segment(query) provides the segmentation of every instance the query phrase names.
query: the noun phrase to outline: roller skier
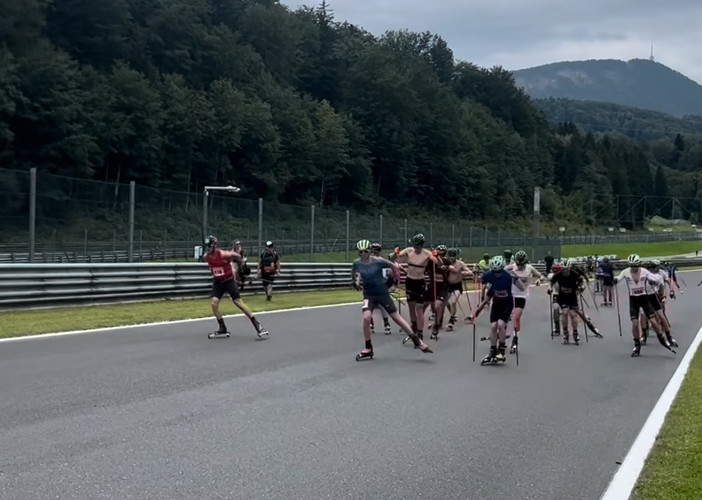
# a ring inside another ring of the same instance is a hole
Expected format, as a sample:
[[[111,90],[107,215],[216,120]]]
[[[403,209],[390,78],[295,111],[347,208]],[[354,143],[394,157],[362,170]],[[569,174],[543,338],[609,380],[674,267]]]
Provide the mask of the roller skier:
[[[589,317],[584,314],[580,307],[579,300],[579,295],[585,288],[586,277],[584,271],[577,266],[574,260],[568,260],[566,265],[560,272],[553,275],[550,281],[552,285],[558,285],[558,290],[557,303],[561,311],[560,318],[560,324],[562,328],[563,338],[563,344],[570,344],[570,334],[568,328],[570,322],[574,343],[579,346],[580,339],[578,331],[578,318],[582,319],[587,327],[598,337],[602,337],[599,331],[594,325]]]
[[[507,265],[505,270],[516,277],[524,285],[523,290],[514,285],[512,292],[514,299],[514,303],[513,322],[514,330],[510,352],[513,353],[517,350],[519,335],[521,331],[521,320],[529,293],[529,288],[532,278],[536,278],[536,286],[540,285],[540,281],[542,277],[541,273],[528,263],[528,257],[525,251],[519,249],[514,256],[514,263]]]
[[[660,344],[671,352],[676,353],[672,345],[672,338],[666,338],[645,290],[654,283],[660,286],[663,282],[663,278],[659,275],[654,274],[641,267],[641,260],[639,254],[631,254],[628,258],[629,267],[623,270],[615,279],[615,287],[621,280],[626,283],[629,294],[629,309],[632,326],[632,333],[634,341],[634,347],[631,356],[636,357],[640,356],[641,344],[640,331],[639,312],[642,311],[655,331]]]
[[[379,307],[383,322],[385,335],[391,335],[391,327],[389,321],[389,316],[384,307]],[[387,268],[386,279],[386,284],[390,293],[395,285],[394,274]],[[370,248],[372,257],[381,257],[380,253],[382,250],[382,245],[379,243],[372,243]],[[372,314],[371,316],[371,333],[375,333],[374,328],[374,319]]]
[[[384,308],[390,317],[409,337],[415,346],[425,353],[434,352],[412,330],[410,326],[400,315],[390,295],[384,270],[390,270],[396,283],[399,282],[400,274],[399,267],[390,261],[370,255],[370,240],[361,240],[356,244],[360,257],[353,262],[351,274],[352,282],[355,289],[363,291],[363,330],[365,342],[365,347],[356,357],[357,361],[367,358],[373,358],[374,354],[371,336],[371,319],[373,311],[376,307]]]
[[[513,284],[519,289],[523,291],[525,287],[522,281],[505,270],[505,259],[501,256],[495,256],[489,262],[490,270],[482,275],[482,280],[488,289],[486,295],[474,312],[467,320],[474,323],[484,307],[491,301],[490,314],[490,320],[491,328],[489,338],[491,344],[489,352],[481,361],[481,365],[507,361],[505,359],[507,327],[514,305],[512,293]]]
[[[427,266],[433,262],[436,263],[436,259],[429,250],[424,248],[425,238],[423,234],[419,233],[414,236],[411,241],[412,246],[401,250],[397,247],[394,252],[389,255],[389,260],[407,264],[407,274],[405,280],[405,288],[412,329],[413,332],[417,334],[420,340],[423,340],[424,318],[424,304],[426,293],[425,273]]]
[[[447,307],[449,311],[449,319],[447,327],[448,332],[453,330],[457,321],[457,307],[463,294],[463,282],[464,280],[473,278],[473,274],[466,264],[466,263],[458,259],[459,251],[455,248],[450,248],[447,253],[445,265],[448,272],[446,280],[447,284]]]
[[[207,249],[204,258],[208,265],[213,278],[211,297],[211,307],[219,326],[218,330],[208,335],[209,339],[229,337],[229,333],[219,310],[219,303],[225,292],[230,295],[235,306],[245,314],[254,327],[259,338],[270,335],[242,301],[236,281],[233,264],[239,265],[240,269],[243,265],[242,257],[237,253],[232,251],[224,251],[218,248],[218,238],[209,235],[204,242]]]
[[[552,336],[560,336],[560,307],[558,303],[559,287],[558,283],[552,282],[552,277],[562,271],[562,264],[554,264],[551,269],[551,273],[548,274],[547,279],[551,285],[547,292],[552,297],[551,302],[551,312],[553,327]]]
[[[661,277],[663,283],[652,282],[648,283],[646,289],[646,294],[660,326],[664,332],[669,343],[674,347],[679,347],[677,342],[672,336],[671,331],[671,326],[665,312],[666,289],[670,289],[671,298],[675,298],[675,293],[670,286],[671,282],[666,271],[660,269],[660,260],[654,259],[646,265],[647,270],[653,274]],[[650,323],[643,311],[640,315],[641,337],[641,345],[646,345],[647,341]]]

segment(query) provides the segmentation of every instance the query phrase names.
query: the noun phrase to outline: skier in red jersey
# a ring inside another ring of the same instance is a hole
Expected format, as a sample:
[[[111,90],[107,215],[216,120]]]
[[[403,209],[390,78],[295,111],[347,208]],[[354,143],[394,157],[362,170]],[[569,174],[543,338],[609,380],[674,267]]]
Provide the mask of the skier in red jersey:
[[[241,299],[238,287],[236,283],[233,264],[236,263],[240,269],[243,263],[241,255],[232,251],[224,251],[218,248],[218,239],[213,236],[208,236],[204,241],[207,251],[204,257],[208,265],[213,278],[211,297],[211,305],[213,313],[219,324],[219,329],[207,336],[212,338],[230,337],[219,309],[219,303],[225,293],[229,293],[235,306],[247,316],[253,325],[259,338],[270,334],[265,330]]]

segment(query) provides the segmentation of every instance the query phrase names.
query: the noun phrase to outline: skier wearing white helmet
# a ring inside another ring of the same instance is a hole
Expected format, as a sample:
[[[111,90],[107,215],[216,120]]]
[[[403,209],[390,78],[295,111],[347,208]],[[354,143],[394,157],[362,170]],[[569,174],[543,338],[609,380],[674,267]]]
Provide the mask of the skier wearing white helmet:
[[[634,341],[634,347],[631,356],[636,357],[640,356],[641,346],[639,312],[643,311],[655,332],[661,345],[672,352],[676,352],[672,346],[672,342],[664,336],[663,330],[656,317],[655,312],[647,296],[647,289],[654,284],[658,286],[663,285],[663,278],[659,275],[653,274],[641,266],[641,257],[637,254],[631,254],[628,258],[629,267],[623,270],[615,279],[615,287],[622,280],[626,283],[629,294],[629,309],[632,326],[632,333]]]

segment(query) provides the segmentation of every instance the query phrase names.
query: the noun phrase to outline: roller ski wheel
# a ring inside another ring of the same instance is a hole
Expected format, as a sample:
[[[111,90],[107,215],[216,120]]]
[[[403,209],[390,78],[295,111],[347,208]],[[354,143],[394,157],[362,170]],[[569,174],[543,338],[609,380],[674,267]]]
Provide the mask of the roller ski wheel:
[[[510,347],[510,354],[514,354],[517,352],[518,346],[518,340],[519,336],[516,332],[513,337],[511,346]]]
[[[216,339],[229,338],[230,336],[230,332],[226,331],[226,332],[215,331],[215,332],[208,333],[208,339]]]
[[[404,345],[409,341],[412,339],[408,336],[407,336],[402,340],[402,344]]]
[[[454,329],[454,325],[450,323],[449,323],[446,328],[446,331],[449,332],[453,331]]]
[[[270,335],[269,331],[265,330],[260,330],[262,331],[257,332],[257,337],[260,339],[266,338],[270,336]]]
[[[430,336],[430,340],[433,340],[438,341],[439,339],[438,331],[433,331]]]
[[[384,329],[385,336],[386,335],[390,335],[392,334],[390,325],[386,325]]]
[[[365,349],[356,355],[356,361],[359,361],[367,359],[373,359],[375,353],[371,350],[367,350]]]
[[[562,342],[565,346],[566,345],[570,344],[570,340],[568,334],[564,335]]]
[[[559,337],[561,335],[560,332],[561,331],[556,330],[552,332],[552,336],[555,337]]]
[[[631,356],[632,357],[639,357],[640,355],[641,347],[640,343],[639,345],[635,345],[632,351]]]
[[[666,335],[668,342],[672,347],[677,348],[679,347],[679,345],[675,339],[669,334]]]
[[[573,340],[575,345],[578,346],[580,345],[580,338],[578,334],[574,334],[573,336]]]

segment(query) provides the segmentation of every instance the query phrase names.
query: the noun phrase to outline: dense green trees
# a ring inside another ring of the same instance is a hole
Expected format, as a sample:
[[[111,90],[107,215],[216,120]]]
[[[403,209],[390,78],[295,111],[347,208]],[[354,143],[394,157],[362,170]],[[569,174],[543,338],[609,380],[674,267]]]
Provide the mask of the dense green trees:
[[[455,59],[452,51],[438,34],[397,31],[376,38],[359,27],[336,21],[328,4],[291,11],[276,0],[105,0],[99,1],[0,0],[0,167],[35,168],[66,175],[120,182],[135,181],[154,187],[199,191],[204,184],[235,183],[244,189],[243,195],[285,202],[361,208],[426,206],[450,215],[484,219],[520,217],[530,212],[533,186],[543,186],[543,216],[601,221],[614,215],[613,194],[656,195],[678,194],[677,188],[696,198],[702,166],[702,141],[679,130],[656,134],[654,143],[638,142],[620,135],[587,134],[567,120],[554,129],[503,67],[483,68]]]

